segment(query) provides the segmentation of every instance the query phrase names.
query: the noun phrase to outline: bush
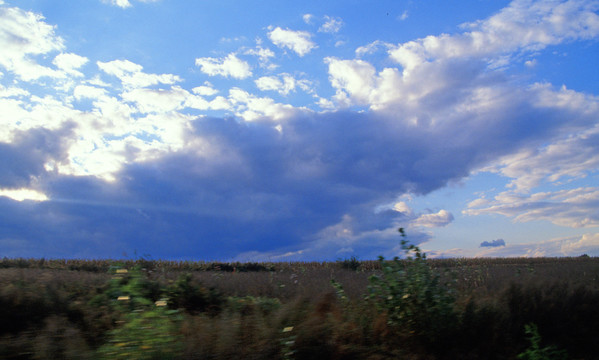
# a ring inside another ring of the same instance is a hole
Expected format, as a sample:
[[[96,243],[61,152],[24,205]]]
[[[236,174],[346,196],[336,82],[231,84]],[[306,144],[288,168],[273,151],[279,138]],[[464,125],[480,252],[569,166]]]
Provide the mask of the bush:
[[[178,332],[177,322],[181,319],[177,316],[177,311],[156,308],[148,311],[136,310],[127,315],[125,324],[118,328],[109,332],[110,338],[108,343],[100,347],[97,352],[100,357],[104,359],[172,359],[178,358],[181,354],[183,349],[183,342],[181,337]]]
[[[243,315],[247,315],[255,313],[257,311],[264,316],[270,315],[271,314],[280,308],[281,304],[280,300],[276,298],[258,297],[246,296],[244,297],[229,297],[227,303],[228,308],[233,312]]]
[[[433,269],[426,261],[426,256],[416,245],[408,245],[402,228],[398,229],[402,236],[401,246],[405,253],[407,259],[401,261],[397,256],[391,261],[386,261],[382,256],[378,258],[383,274],[370,276],[368,289],[367,300],[372,301],[379,311],[386,315],[387,323],[400,335],[404,337],[414,337],[424,341],[428,345],[441,345],[449,327],[455,323],[454,303],[455,301],[450,288],[440,283],[440,274]]]
[[[167,289],[168,303],[169,308],[174,309],[183,309],[187,312],[194,314],[200,312],[207,312],[212,315],[219,314],[226,300],[222,294],[216,289],[212,288],[207,289],[200,284],[193,281],[191,274],[187,273],[180,276],[176,282]]]
[[[541,348],[541,337],[538,331],[538,327],[533,323],[525,325],[525,331],[529,336],[529,340],[531,344],[529,348],[524,352],[518,355],[518,359],[529,360],[564,360],[568,357],[566,352],[562,350],[557,350],[554,346],[550,346]]]

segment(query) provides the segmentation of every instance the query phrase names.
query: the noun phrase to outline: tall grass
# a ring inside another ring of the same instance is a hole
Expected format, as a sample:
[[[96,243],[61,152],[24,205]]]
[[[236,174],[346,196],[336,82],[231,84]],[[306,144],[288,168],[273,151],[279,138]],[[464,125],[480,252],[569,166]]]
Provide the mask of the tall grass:
[[[599,310],[599,258],[476,259],[424,259],[416,261],[405,259],[375,261],[266,263],[179,262],[154,260],[116,260],[0,259],[0,359],[93,359],[140,352],[159,358],[202,359],[396,359],[513,359],[533,349],[525,327],[535,324],[543,342],[535,349],[564,349],[572,359],[593,359],[599,354],[598,332]],[[452,321],[433,316],[425,329],[405,321],[404,309],[419,319],[418,306],[430,306],[436,303],[384,302],[390,293],[370,278],[384,279],[401,284],[407,299],[423,290],[422,296],[442,296],[446,283],[451,282],[452,300],[442,306],[445,312],[450,304]],[[166,301],[166,307],[157,307],[158,301]],[[127,273],[117,274],[116,269],[128,269]],[[331,287],[331,279],[342,287]]]

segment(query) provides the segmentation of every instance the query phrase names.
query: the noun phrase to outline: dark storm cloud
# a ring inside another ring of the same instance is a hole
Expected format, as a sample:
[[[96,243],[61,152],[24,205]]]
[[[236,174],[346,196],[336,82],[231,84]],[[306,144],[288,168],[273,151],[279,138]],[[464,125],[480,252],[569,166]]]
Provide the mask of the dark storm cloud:
[[[0,188],[7,187],[11,187],[15,188],[29,186],[31,178],[44,174],[46,171],[43,165],[50,161],[60,162],[66,158],[67,140],[71,134],[72,124],[67,124],[60,129],[56,130],[50,130],[42,128],[37,128],[26,131],[17,132],[14,137],[11,143],[0,143],[0,162],[2,165],[2,171],[0,171]]]
[[[24,247],[23,256],[118,256],[123,253],[156,254],[161,257],[176,258],[229,259],[252,253],[256,258],[300,251],[314,258],[333,258],[356,251],[369,255],[397,247],[395,227],[407,226],[417,218],[394,211],[375,211],[381,204],[388,204],[404,193],[425,194],[466,176],[472,171],[501,156],[552,138],[564,125],[570,130],[587,125],[593,120],[593,113],[578,112],[566,106],[538,103],[544,89],[499,91],[492,105],[441,117],[442,107],[435,110],[430,123],[414,125],[401,110],[393,114],[379,112],[359,113],[346,111],[321,114],[301,113],[282,122],[279,130],[271,121],[247,122],[234,118],[201,118],[195,121],[182,149],[154,159],[125,165],[111,183],[92,177],[62,175],[44,170],[44,162],[65,159],[64,149],[70,140],[68,128],[60,131],[34,130],[21,134],[17,142],[0,146],[0,154],[7,159],[16,158],[20,161],[8,161],[3,181],[7,185],[35,183],[52,200],[38,204],[3,199],[2,244],[36,244],[35,248]],[[414,242],[426,241],[429,236],[412,228],[410,235]]]

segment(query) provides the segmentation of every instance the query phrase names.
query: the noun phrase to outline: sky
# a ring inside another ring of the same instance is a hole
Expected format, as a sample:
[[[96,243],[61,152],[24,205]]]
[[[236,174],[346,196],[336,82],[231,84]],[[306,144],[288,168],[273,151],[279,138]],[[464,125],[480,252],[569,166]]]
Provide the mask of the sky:
[[[0,257],[116,258],[141,256],[156,259],[222,261],[312,261],[400,256],[398,227],[404,228],[408,239],[433,257],[599,256],[599,1],[468,0],[464,1],[361,0],[284,2],[269,0],[260,1],[98,0],[67,2],[43,0],[0,1]]]

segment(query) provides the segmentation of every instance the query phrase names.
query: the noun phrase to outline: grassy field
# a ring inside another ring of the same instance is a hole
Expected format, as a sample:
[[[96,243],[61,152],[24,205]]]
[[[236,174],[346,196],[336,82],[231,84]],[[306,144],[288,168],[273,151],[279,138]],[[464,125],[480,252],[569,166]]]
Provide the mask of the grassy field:
[[[399,260],[360,261],[349,259],[332,262],[246,263],[181,262],[139,259],[134,261],[34,259],[0,259],[0,359],[388,359],[517,359],[599,359],[599,258],[588,257],[566,258],[426,259],[419,249],[405,247],[409,259]]]

